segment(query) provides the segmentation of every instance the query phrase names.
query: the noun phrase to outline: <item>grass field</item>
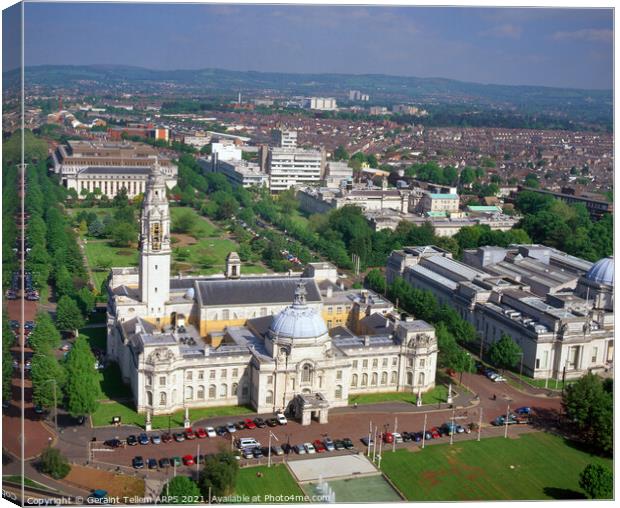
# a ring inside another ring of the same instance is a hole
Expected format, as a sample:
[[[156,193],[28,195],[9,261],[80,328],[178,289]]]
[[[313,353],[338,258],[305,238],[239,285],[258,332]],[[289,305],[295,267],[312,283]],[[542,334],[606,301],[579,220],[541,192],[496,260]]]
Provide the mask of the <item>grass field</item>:
[[[195,238],[198,239],[210,236],[215,236],[219,235],[219,228],[216,226],[207,219],[199,215],[193,208],[187,207],[170,207],[170,211],[172,222],[173,229],[174,227],[176,219],[181,215],[188,214],[194,218],[194,224],[189,234]]]
[[[401,497],[383,477],[382,475],[377,475],[360,478],[351,478],[339,480],[331,480],[327,482],[333,490],[336,502],[340,503],[383,502],[393,502],[402,501]],[[311,496],[322,496],[315,483],[303,484],[303,490]],[[322,499],[314,499],[314,502],[318,502]]]
[[[578,499],[585,497],[578,484],[578,476],[588,463],[597,463],[612,467],[611,460],[601,458],[580,450],[560,437],[541,432],[522,435],[515,439],[491,438],[480,441],[469,441],[451,445],[434,445],[415,452],[404,450],[383,454],[382,469],[409,501],[514,500]]]
[[[244,468],[239,470],[235,492],[238,495],[249,496],[252,503],[275,503],[275,500],[270,500],[264,496],[276,495],[292,496],[303,496],[304,494],[284,465],[280,464],[268,468],[264,466]],[[288,502],[296,502],[294,498]],[[259,477],[256,473],[260,473]],[[300,502],[298,497],[297,501]]]
[[[132,424],[144,427],[145,423],[145,415],[136,412],[131,402],[124,402],[113,401],[100,404],[96,412],[91,415],[93,427],[111,425],[112,416],[120,416],[122,424]],[[243,406],[221,406],[217,407],[190,409],[190,419],[192,423],[205,418],[220,416],[229,416],[233,417],[253,413],[253,411],[247,407]],[[153,429],[167,429],[169,424],[169,415],[160,415],[152,417],[152,425]],[[170,415],[170,424],[172,428],[183,427],[184,414],[183,410]]]
[[[119,366],[115,363],[110,363],[106,368],[99,372],[100,386],[104,396],[102,400],[128,399],[132,397],[131,388],[122,382],[122,375]]]
[[[384,402],[399,401],[415,404],[418,395],[410,392],[384,392],[380,393],[374,393],[349,396],[349,403],[352,404],[356,403],[361,405],[366,404],[372,404]],[[422,394],[423,404],[436,404],[439,402],[446,402],[448,389],[445,385],[437,385],[434,389]]]

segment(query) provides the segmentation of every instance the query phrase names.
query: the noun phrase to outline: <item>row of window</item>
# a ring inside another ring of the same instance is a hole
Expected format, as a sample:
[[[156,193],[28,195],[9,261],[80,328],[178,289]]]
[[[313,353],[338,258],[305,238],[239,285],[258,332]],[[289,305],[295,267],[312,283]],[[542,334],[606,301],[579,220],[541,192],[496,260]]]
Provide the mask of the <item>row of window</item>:
[[[196,373],[196,379],[200,380],[205,379],[205,370],[197,370]],[[185,376],[186,374],[186,380],[190,380],[190,381],[194,379],[194,371],[190,370],[187,370]],[[219,378],[228,378],[228,369],[221,369]],[[209,375],[209,379],[216,379],[217,370],[208,371]],[[238,368],[233,368],[231,371],[233,378],[237,378],[239,374]]]
[[[390,362],[389,358],[382,358],[382,367],[386,368]],[[396,367],[398,364],[398,357],[392,357],[391,362],[392,367]],[[362,362],[362,368],[365,369],[369,367],[369,360],[365,358]],[[372,359],[372,368],[378,368],[379,364],[379,359]],[[414,366],[414,358],[407,358],[407,364],[410,368]],[[424,357],[419,360],[419,367],[424,369],[426,365]],[[359,360],[353,360],[352,365],[353,370],[359,368]]]
[[[241,392],[239,395],[239,387],[238,383],[233,383],[230,388],[230,392],[227,384],[221,384],[218,391],[217,385],[210,385],[208,388],[207,399],[227,398],[241,395],[244,399],[248,397],[249,390],[248,386],[244,384],[241,388]],[[201,385],[195,390],[190,386],[185,386],[185,401],[198,400],[205,400],[205,386]],[[167,402],[167,393],[162,391],[159,395],[159,406],[166,406]],[[153,392],[147,389],[147,406],[153,406]],[[176,394],[176,390],[172,391],[172,403],[175,404]]]
[[[370,377],[370,386],[369,384],[369,377],[367,373],[362,373],[361,378],[357,374],[353,374],[351,380],[351,388],[371,386],[386,385],[388,384],[388,372],[382,372],[380,383],[378,373],[374,372]],[[390,380],[389,384],[393,385],[398,384],[398,373],[395,371],[391,371]],[[412,387],[414,380],[414,376],[412,372],[407,372],[406,379],[406,384]],[[424,385],[425,377],[425,372],[420,372],[418,376],[418,385]]]

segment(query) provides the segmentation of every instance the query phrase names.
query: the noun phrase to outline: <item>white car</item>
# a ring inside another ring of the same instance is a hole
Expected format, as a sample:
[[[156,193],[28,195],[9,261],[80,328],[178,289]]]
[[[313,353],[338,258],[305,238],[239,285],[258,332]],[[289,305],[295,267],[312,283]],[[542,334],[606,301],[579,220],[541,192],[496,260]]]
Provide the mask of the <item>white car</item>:
[[[276,418],[279,424],[282,425],[286,425],[287,423],[287,419],[284,414],[280,413],[276,413]]]
[[[396,433],[392,433],[393,438],[395,443],[402,443],[404,442],[403,438],[401,434],[394,432]]]
[[[208,436],[209,437],[216,437],[216,432],[214,428],[212,427],[206,427],[206,429],[205,429]]]
[[[316,452],[315,448],[313,444],[308,442],[309,443],[304,443],[304,446],[308,454],[315,454]]]
[[[497,382],[505,382],[506,380],[503,376],[499,375],[498,375],[492,379],[494,380],[492,381]]]

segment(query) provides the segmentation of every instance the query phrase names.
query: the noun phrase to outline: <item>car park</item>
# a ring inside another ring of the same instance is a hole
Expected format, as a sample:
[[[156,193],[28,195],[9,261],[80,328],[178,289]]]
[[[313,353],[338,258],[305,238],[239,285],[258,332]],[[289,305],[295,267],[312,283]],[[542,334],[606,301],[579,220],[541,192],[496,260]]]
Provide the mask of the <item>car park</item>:
[[[170,466],[170,459],[169,459],[165,457],[159,460],[159,467],[162,468],[166,468]]]
[[[138,441],[135,435],[131,435],[129,436],[128,436],[126,441],[127,445],[132,446],[134,446],[138,444]]]
[[[187,466],[191,466],[194,465],[194,459],[192,455],[188,454],[188,455],[183,456],[183,464]]]
[[[162,440],[160,435],[152,435],[151,438],[151,442],[156,445],[161,444]]]
[[[207,433],[205,429],[203,428],[198,428],[196,432],[196,437],[200,439],[203,439],[207,437]]]
[[[140,444],[141,445],[148,445],[149,443],[149,438],[147,434],[145,433],[141,433],[138,437],[138,441]]]
[[[253,420],[249,419],[245,419],[244,422],[246,426],[247,429],[255,429],[256,427],[256,425]]]
[[[142,456],[137,456],[132,459],[132,467],[136,469],[140,469],[144,468],[144,460]]]
[[[216,434],[217,436],[215,429],[212,427],[210,426],[205,428],[208,437],[216,437]]]
[[[288,423],[287,419],[283,413],[277,413],[276,416],[276,418],[279,424],[281,425],[285,425]]]
[[[306,454],[306,452],[305,445],[302,444],[298,444],[293,447],[296,453],[300,455],[305,454]]]
[[[185,441],[185,437],[183,433],[182,432],[178,432],[173,434],[175,441],[180,442],[181,442]]]
[[[326,450],[329,451],[333,451],[335,450],[335,446],[333,441],[330,437],[326,437],[323,442],[324,445]]]
[[[267,424],[266,424],[265,420],[259,417],[258,417],[254,419],[254,421],[255,425],[259,428],[265,428]]]
[[[349,438],[345,438],[342,440],[344,445],[345,449],[349,450],[354,448],[354,445],[351,439]]]
[[[149,458],[147,462],[148,468],[149,469],[156,469],[158,466],[157,460],[154,458]]]

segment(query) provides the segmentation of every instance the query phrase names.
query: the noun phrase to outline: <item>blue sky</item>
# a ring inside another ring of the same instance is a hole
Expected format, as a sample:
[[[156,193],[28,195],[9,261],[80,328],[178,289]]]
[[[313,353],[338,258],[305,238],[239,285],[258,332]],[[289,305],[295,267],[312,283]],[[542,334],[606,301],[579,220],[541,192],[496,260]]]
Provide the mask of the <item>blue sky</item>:
[[[540,85],[585,88],[611,88],[613,81],[613,13],[611,9],[530,9],[397,7],[333,6],[134,4],[57,4],[31,3],[25,7],[25,52],[27,65],[54,64],[125,64],[157,69],[217,68],[285,72],[315,72],[372,73],[426,77],[441,77],[486,83]]]

